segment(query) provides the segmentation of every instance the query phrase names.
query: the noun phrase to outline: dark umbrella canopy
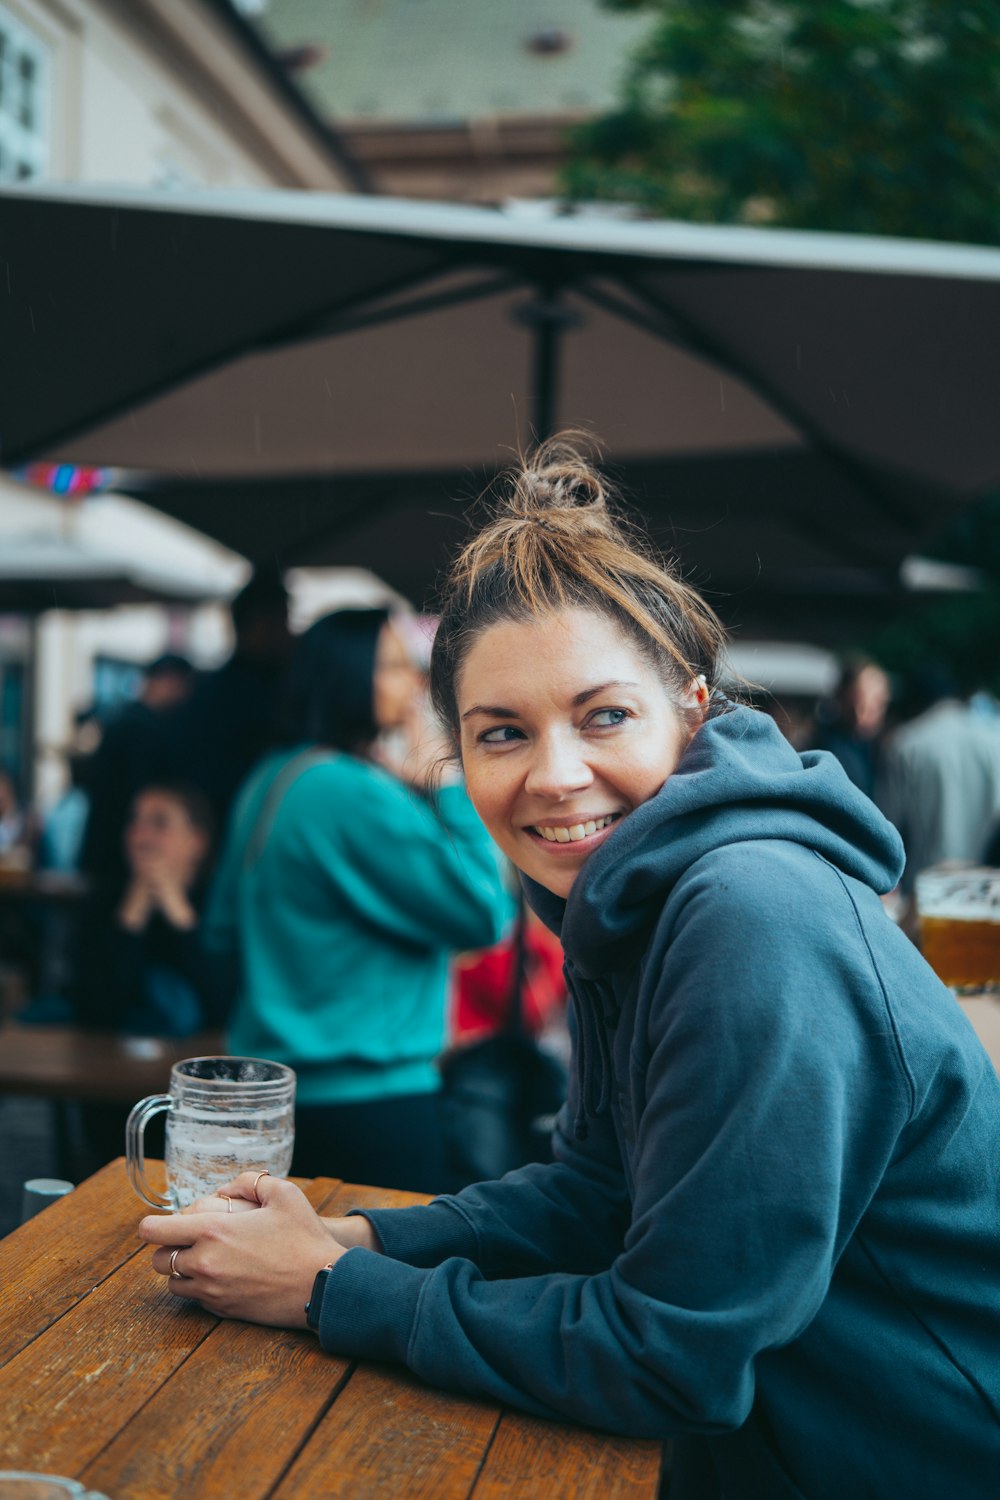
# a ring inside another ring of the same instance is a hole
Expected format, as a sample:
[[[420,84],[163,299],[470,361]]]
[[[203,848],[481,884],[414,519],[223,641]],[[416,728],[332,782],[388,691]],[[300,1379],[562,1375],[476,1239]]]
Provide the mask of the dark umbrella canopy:
[[[463,529],[468,497],[534,433],[582,425],[601,437],[609,469],[730,620],[759,628],[793,618],[797,634],[828,637],[859,593],[895,608],[898,561],[1000,480],[997,349],[1000,338],[1000,251],[842,236],[563,218],[355,198],[271,193],[224,195],[97,194],[68,190],[0,194],[0,250],[8,295],[0,300],[0,457],[8,466],[39,457],[118,466],[135,472],[134,493],[257,560],[367,566],[419,601]]]

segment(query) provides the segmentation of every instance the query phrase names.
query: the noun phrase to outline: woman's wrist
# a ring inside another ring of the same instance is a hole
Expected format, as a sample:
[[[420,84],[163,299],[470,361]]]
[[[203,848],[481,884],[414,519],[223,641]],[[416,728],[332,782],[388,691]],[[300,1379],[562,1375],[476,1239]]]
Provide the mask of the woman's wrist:
[[[361,1213],[346,1217],[324,1218],[321,1221],[328,1232],[344,1249],[361,1247],[381,1254],[381,1247],[371,1223]]]

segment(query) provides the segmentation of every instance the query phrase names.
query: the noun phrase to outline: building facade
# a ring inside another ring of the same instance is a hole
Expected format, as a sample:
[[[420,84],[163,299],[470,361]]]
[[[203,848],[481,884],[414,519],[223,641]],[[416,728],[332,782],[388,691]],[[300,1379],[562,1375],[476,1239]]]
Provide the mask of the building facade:
[[[163,188],[284,188],[353,192],[363,180],[331,131],[318,122],[275,60],[232,6],[212,0],[0,0],[0,188],[33,181],[78,182]],[[227,650],[225,611],[217,605],[172,611],[156,605],[79,613],[53,608],[36,617],[3,613],[0,603],[0,765],[14,771],[23,795],[47,804],[58,793],[66,771],[60,750],[70,739],[74,714],[93,700],[96,683],[121,677],[166,649],[183,650],[204,663]],[[14,549],[27,537],[71,536],[95,550],[112,547],[139,560],[168,558],[179,575],[203,577],[209,598],[235,586],[246,570],[237,557],[126,499],[65,500],[12,476],[0,475],[0,547]]]

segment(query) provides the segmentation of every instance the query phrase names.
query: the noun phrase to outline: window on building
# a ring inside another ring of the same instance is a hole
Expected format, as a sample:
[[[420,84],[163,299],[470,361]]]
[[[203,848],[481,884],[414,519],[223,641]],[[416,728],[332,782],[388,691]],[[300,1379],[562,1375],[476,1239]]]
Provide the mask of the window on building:
[[[12,15],[4,6],[0,4],[0,182],[14,182],[44,177],[48,162],[50,126],[49,94],[50,64],[49,48]]]

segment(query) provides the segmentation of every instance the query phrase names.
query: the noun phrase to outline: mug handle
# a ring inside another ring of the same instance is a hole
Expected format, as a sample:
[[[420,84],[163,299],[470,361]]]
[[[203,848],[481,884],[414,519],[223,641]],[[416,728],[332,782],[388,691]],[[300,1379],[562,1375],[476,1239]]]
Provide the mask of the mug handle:
[[[156,1192],[147,1182],[144,1175],[144,1133],[146,1125],[155,1114],[172,1110],[174,1106],[174,1099],[169,1093],[147,1097],[135,1105],[129,1115],[126,1127],[126,1152],[128,1176],[132,1188],[142,1201],[155,1208],[162,1209],[172,1209],[174,1205],[170,1199]]]

